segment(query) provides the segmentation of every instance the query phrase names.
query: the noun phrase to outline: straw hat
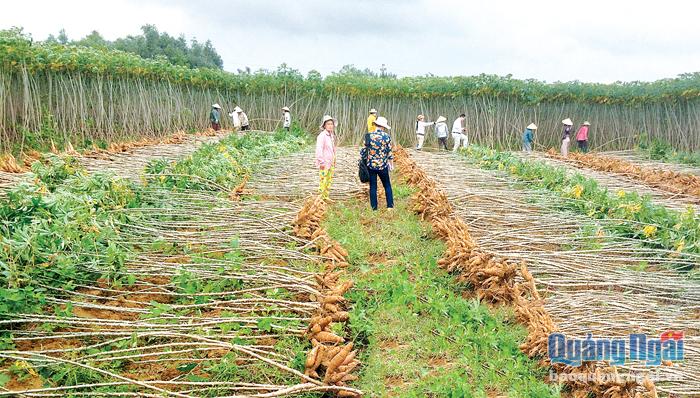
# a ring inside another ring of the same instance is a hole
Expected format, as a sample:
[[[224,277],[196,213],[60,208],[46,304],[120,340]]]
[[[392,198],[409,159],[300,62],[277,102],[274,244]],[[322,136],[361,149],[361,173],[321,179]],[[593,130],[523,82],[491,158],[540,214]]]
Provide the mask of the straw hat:
[[[447,120],[444,116],[439,116],[437,120],[436,119],[436,123],[438,123],[443,122]]]
[[[369,113],[372,114],[376,114],[377,112],[377,110],[373,108],[371,109],[370,109]]]
[[[534,123],[530,123],[527,127],[527,129],[534,130],[538,129],[537,128],[537,127]]]
[[[239,106],[236,106],[234,109],[235,112],[239,113],[243,111]]]
[[[384,117],[378,117],[373,123],[381,127],[383,127],[387,129],[391,129],[391,128],[388,124],[388,122],[386,118]]]
[[[212,105],[212,107],[217,109],[221,109],[221,106],[217,103],[216,103]]]
[[[590,122],[586,121],[583,123],[583,125],[588,126],[590,126]]]
[[[334,125],[337,125],[337,120],[331,116],[329,115],[324,115],[322,122],[320,126],[323,129],[327,121],[332,120],[334,123]]]
[[[564,125],[571,126],[573,125],[573,121],[572,123],[571,119],[567,118],[563,120],[562,121],[562,122]]]
[[[281,109],[284,111],[288,112],[291,110],[286,106]]]
[[[418,121],[419,120],[420,120],[424,119],[424,115],[420,114],[417,116]]]

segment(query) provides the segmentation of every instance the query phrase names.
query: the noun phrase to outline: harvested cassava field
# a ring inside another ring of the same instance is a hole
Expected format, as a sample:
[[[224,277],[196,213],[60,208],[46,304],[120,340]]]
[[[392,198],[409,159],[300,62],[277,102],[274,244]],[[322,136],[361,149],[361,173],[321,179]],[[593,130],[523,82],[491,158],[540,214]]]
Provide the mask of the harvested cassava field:
[[[698,254],[677,252],[650,247],[637,239],[621,236],[617,232],[621,219],[598,219],[565,210],[564,202],[576,199],[564,198],[542,189],[535,189],[508,176],[507,172],[480,169],[479,156],[468,155],[466,159],[449,154],[412,153],[420,166],[430,174],[447,193],[458,215],[464,219],[479,245],[491,253],[526,262],[544,297],[545,308],[560,331],[567,335],[585,338],[588,332],[596,336],[624,336],[634,331],[656,335],[666,330],[684,330],[686,334],[686,362],[653,368],[638,366],[619,366],[618,373],[638,371],[654,373],[657,391],[691,396],[700,393],[700,356],[692,346],[696,345],[700,322],[697,303],[700,298],[700,283],[690,269],[696,270],[700,260]]]
[[[689,205],[696,209],[696,214],[700,214],[700,202],[696,196],[686,194],[671,192],[658,187],[647,184],[624,174],[614,172],[597,170],[585,167],[582,167],[573,161],[565,161],[556,157],[552,157],[546,153],[542,152],[534,152],[528,155],[518,152],[514,152],[513,154],[524,159],[529,158],[543,161],[562,169],[569,170],[583,175],[597,181],[600,186],[606,188],[612,192],[617,192],[621,191],[630,192],[636,192],[642,195],[647,195],[655,202],[668,208],[681,211],[686,210]]]

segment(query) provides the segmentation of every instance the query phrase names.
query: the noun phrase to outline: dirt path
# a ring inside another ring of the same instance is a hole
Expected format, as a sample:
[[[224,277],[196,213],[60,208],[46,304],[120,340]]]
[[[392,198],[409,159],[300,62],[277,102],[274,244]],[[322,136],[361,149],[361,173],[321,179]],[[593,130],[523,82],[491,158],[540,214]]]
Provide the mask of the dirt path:
[[[700,393],[700,354],[695,347],[700,343],[700,283],[669,269],[663,264],[680,261],[661,250],[644,249],[633,240],[599,236],[597,232],[615,221],[595,221],[573,214],[556,211],[557,198],[543,193],[515,187],[503,173],[482,170],[450,154],[411,152],[419,164],[445,188],[457,211],[470,226],[472,234],[483,248],[511,258],[525,260],[542,289],[548,293],[546,307],[565,334],[583,337],[588,331],[598,336],[623,336],[633,332],[645,332],[655,336],[666,330],[686,330],[686,364],[660,368],[660,391],[681,393]],[[689,265],[698,264],[698,257],[681,260]],[[582,234],[580,229],[585,226],[591,229],[591,234]]]

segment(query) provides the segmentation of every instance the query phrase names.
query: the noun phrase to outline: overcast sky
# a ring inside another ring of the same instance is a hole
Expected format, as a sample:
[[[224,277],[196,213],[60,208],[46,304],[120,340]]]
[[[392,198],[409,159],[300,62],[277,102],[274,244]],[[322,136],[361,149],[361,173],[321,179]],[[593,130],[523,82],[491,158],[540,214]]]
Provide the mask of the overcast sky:
[[[658,79],[700,70],[700,3],[691,0],[641,1],[625,0],[543,1],[375,0],[234,0],[224,1],[146,0],[75,1],[36,0],[32,1],[1,1],[0,29],[21,26],[39,41],[64,27],[70,39],[80,38],[97,29],[108,40],[140,32],[140,25],[155,24],[159,30],[200,40],[210,39],[223,59],[225,69],[231,71],[244,67],[274,69],[283,62],[305,73],[314,68],[325,75],[349,64],[378,71],[382,64],[398,76],[432,74],[437,75],[512,74],[518,78],[534,78],[551,82],[575,80],[604,82]]]

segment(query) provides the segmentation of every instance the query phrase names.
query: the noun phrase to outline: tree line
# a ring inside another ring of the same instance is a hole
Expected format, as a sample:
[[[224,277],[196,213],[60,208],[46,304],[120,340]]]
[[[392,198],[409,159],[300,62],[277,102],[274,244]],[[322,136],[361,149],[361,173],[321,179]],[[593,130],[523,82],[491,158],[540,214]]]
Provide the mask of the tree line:
[[[141,35],[131,35],[111,41],[105,39],[98,31],[94,30],[86,36],[78,40],[70,40],[63,28],[57,35],[50,34],[44,42],[52,44],[70,44],[105,49],[114,49],[136,54],[144,58],[153,59],[164,57],[169,63],[194,68],[208,68],[223,69],[223,61],[209,39],[203,43],[193,38],[188,41],[184,35],[174,37],[165,32],[159,32],[156,26],[148,24],[141,27]]]

